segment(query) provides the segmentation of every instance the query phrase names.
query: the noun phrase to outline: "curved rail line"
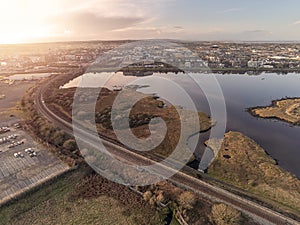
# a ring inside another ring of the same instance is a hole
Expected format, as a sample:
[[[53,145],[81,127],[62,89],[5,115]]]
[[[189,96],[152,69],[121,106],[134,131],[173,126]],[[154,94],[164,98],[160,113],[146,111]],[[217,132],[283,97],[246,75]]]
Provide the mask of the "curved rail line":
[[[300,222],[292,219],[270,209],[225,190],[207,183],[201,180],[197,179],[182,172],[178,172],[172,177],[169,180],[179,186],[186,188],[212,200],[225,203],[243,212],[251,217],[256,221],[262,224],[291,225],[300,225]],[[47,107],[43,98],[43,92],[47,86],[51,81],[41,86],[38,90],[35,97],[35,103],[38,111],[48,120],[56,125],[68,134],[73,135],[73,124],[61,118],[54,113]],[[134,162],[138,164],[143,163],[143,164],[156,163],[157,162],[123,147],[116,143],[116,141],[103,138],[102,141],[109,149],[110,153],[118,157],[126,160],[130,162]],[[98,138],[100,138],[79,129],[80,138],[96,146],[97,146]],[[174,171],[174,169],[165,165],[159,164],[161,170]]]

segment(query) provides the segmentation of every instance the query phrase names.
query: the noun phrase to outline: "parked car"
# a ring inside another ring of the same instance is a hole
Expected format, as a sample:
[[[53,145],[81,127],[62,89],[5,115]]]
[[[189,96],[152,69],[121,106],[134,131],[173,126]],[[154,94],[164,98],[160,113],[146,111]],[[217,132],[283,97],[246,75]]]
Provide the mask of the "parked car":
[[[17,158],[24,158],[24,155],[20,152],[16,153],[14,153],[14,157]]]

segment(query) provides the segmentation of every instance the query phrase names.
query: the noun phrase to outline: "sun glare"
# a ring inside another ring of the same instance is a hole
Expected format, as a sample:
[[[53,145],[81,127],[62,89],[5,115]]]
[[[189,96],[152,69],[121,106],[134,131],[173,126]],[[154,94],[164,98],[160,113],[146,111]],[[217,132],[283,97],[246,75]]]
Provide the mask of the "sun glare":
[[[10,0],[0,6],[0,44],[14,44],[18,43],[35,41],[36,40],[46,38],[51,34],[50,29],[50,25],[46,21],[47,16],[55,10],[52,8],[56,5],[53,2],[51,5],[49,0],[45,4],[44,1],[37,1],[33,0],[25,1]]]
[[[46,38],[50,36],[50,33],[45,31],[40,31],[42,32],[13,32],[5,34],[0,36],[0,44],[17,44],[26,42],[30,42],[36,40]]]

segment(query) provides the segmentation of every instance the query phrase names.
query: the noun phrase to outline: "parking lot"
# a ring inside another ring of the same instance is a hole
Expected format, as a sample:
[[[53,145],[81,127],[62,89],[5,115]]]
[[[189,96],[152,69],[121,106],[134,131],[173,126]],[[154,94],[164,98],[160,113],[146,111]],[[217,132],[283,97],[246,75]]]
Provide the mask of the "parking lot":
[[[34,187],[70,169],[67,165],[62,162],[55,157],[44,147],[38,144],[19,126],[15,122],[14,124],[0,123],[0,204],[1,204]]]

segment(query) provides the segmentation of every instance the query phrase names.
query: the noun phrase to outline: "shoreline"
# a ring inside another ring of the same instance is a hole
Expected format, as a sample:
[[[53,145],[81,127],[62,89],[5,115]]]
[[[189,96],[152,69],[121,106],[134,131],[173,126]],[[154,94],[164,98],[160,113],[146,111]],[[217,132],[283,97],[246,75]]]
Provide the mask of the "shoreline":
[[[296,126],[300,126],[300,119],[296,122],[288,121],[290,120],[282,118],[277,115],[269,116],[263,116],[256,112],[258,110],[278,109],[282,109],[282,107],[279,107],[277,104],[283,101],[295,100],[299,100],[300,102],[300,97],[289,97],[287,98],[283,98],[275,100],[272,100],[271,104],[266,106],[259,106],[247,108],[246,111],[252,115],[254,117],[262,119],[272,120],[276,120],[284,122],[296,127]],[[285,110],[284,115],[291,116],[293,116],[286,112]],[[292,105],[288,107],[290,108]]]
[[[300,191],[293,187],[300,187],[300,180],[292,173],[279,166],[274,158],[270,156],[266,150],[262,148],[259,144],[252,139],[239,132],[229,131],[224,137],[217,155],[208,169],[208,174],[229,184],[253,194],[259,199],[270,204],[274,207],[287,212],[297,215],[299,211],[299,201]],[[215,141],[220,139],[213,139],[206,142],[208,147],[212,149],[218,148]],[[288,183],[282,182],[289,179]],[[276,194],[274,194],[274,190],[276,190]]]

